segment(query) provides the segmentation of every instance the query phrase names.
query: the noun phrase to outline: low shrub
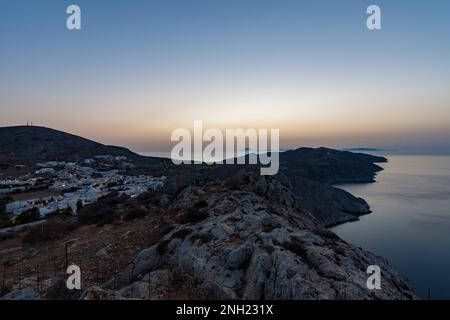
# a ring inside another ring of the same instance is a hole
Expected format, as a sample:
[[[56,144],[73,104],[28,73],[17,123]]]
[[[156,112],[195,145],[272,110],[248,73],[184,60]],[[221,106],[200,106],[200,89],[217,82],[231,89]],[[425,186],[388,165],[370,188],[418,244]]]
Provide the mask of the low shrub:
[[[140,218],[145,217],[147,214],[146,210],[141,208],[133,207],[134,208],[127,209],[125,214],[124,216],[124,220],[132,220]]]
[[[31,244],[62,239],[69,233],[67,226],[63,223],[57,223],[53,221],[49,221],[40,225],[36,226],[28,231],[26,233],[22,239],[22,243],[27,244]]]
[[[187,209],[185,214],[183,214],[179,220],[180,220],[180,222],[185,224],[188,223],[196,223],[204,220],[209,217],[209,214],[207,210],[208,203],[206,201],[202,200],[197,202],[191,207]]]
[[[210,233],[196,233],[191,236],[191,241],[200,240],[200,242],[207,244],[208,243],[214,239],[214,236]]]
[[[205,210],[200,210],[193,208],[189,208],[185,214],[181,217],[181,222],[185,224],[190,223],[196,223],[204,220],[208,218],[209,217],[209,213]]]
[[[116,213],[112,212],[113,213],[108,214],[98,221],[97,220],[96,226],[98,227],[102,227],[106,225],[111,224],[118,220],[119,218],[119,217]]]
[[[0,200],[0,215],[2,215],[6,213],[6,205],[11,202],[13,202],[13,199],[11,197],[7,196],[5,197],[1,197]]]
[[[38,208],[32,208],[22,213],[15,218],[14,223],[15,224],[17,225],[29,223],[37,221],[40,219],[40,215],[39,210]]]
[[[190,234],[194,231],[193,230],[189,228],[184,228],[186,229],[181,229],[173,233],[172,237],[175,238],[184,239]]]
[[[275,248],[271,245],[265,245],[264,248],[268,254],[272,254],[275,250]]]
[[[293,253],[300,257],[302,260],[307,261],[307,251],[303,244],[295,239],[291,240],[293,241],[288,241],[283,243],[282,246],[284,249],[288,250]]]
[[[12,221],[11,223],[10,217],[5,214],[0,214],[0,229],[5,228],[12,226]]]
[[[199,201],[195,203],[193,208],[198,209],[207,208],[208,204],[207,201],[203,200],[202,200],[200,201]]]
[[[241,174],[237,174],[235,175],[230,177],[225,181],[225,185],[229,188],[233,190],[238,190],[243,186],[247,184],[248,184],[248,176],[246,176]]]
[[[87,205],[82,208],[77,212],[78,220],[79,225],[96,224],[100,223],[102,225],[112,222],[115,218],[114,214],[116,206],[124,201],[124,199],[118,198],[115,194],[111,194],[99,199],[96,203]]]
[[[166,240],[159,242],[156,248],[157,252],[161,255],[163,255],[167,252],[168,246],[170,242],[170,240]]]

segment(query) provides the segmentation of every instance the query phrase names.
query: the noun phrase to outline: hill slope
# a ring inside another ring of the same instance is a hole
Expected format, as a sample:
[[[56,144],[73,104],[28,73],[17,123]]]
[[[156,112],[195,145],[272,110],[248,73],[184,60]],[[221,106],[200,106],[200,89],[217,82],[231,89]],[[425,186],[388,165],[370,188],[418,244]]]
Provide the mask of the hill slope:
[[[6,127],[0,128],[0,154],[16,158],[37,160],[41,161],[48,160],[74,160],[81,159],[98,155],[108,154],[120,156],[126,156],[133,159],[141,158],[140,156],[125,148],[104,145],[81,137],[52,129],[44,127],[30,126],[15,126],[13,127]]]
[[[383,169],[375,163],[380,163],[388,161],[383,157],[360,153],[354,153],[346,151],[341,151],[325,148],[297,148],[299,149],[284,152],[280,154],[280,159],[281,165],[287,172],[289,176],[301,176],[315,181],[321,183],[329,184],[362,182],[366,183],[370,182],[374,182],[374,177],[377,172]]]

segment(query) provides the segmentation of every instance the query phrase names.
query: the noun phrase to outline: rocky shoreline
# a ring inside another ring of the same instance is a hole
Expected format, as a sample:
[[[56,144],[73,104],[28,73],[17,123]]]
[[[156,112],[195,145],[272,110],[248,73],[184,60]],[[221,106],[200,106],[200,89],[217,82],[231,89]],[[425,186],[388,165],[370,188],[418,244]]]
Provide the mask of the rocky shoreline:
[[[116,299],[164,299],[171,298],[194,299],[361,299],[415,299],[416,297],[407,283],[389,264],[385,259],[347,243],[325,227],[324,223],[307,210],[300,208],[296,203],[296,196],[283,181],[249,174],[241,174],[226,180],[211,182],[201,187],[195,186],[188,187],[174,197],[168,209],[171,214],[169,231],[164,233],[150,246],[140,251],[131,263],[103,284],[90,286],[78,294],[76,298],[91,300]],[[2,299],[20,299],[28,297],[35,299],[46,299],[54,294],[54,287],[48,286],[39,291],[24,284],[5,295]],[[380,290],[368,290],[366,283],[368,275],[366,271],[369,265],[378,265],[382,271],[382,286]],[[62,288],[63,279],[47,279],[46,283],[60,284],[60,296],[67,298],[71,295]]]
[[[177,284],[183,283],[179,290],[195,291],[197,299],[411,299],[415,297],[408,285],[389,265],[386,260],[344,242],[332,232],[324,228],[308,211],[296,209],[293,205],[296,198],[276,180],[266,181],[263,177],[254,182],[243,186],[238,190],[229,189],[225,184],[215,184],[201,188],[188,188],[175,199],[172,208],[179,210],[177,218],[180,223],[158,243],[140,252],[132,264],[101,287],[88,288],[82,295],[82,299],[124,299],[133,298],[156,299],[164,298],[164,292]],[[367,275],[366,270],[369,265],[379,265],[383,271],[382,290],[368,290],[366,285]],[[148,290],[153,281],[161,284],[156,291]],[[188,222],[185,217],[195,211],[197,216]]]

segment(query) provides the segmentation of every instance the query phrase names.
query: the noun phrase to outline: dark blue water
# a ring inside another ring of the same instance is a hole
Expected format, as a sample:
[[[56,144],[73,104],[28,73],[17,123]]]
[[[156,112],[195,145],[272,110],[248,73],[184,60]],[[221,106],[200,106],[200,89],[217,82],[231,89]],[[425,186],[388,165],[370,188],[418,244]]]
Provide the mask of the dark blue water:
[[[334,232],[347,241],[379,255],[386,257],[402,276],[408,279],[418,296],[426,298],[430,289],[432,299],[450,299],[450,156],[387,156],[389,162],[381,165],[386,169],[378,174],[376,183],[370,184],[350,184],[338,186],[357,196],[364,198],[369,204],[373,212],[368,215],[361,217],[360,221],[345,224],[332,228]]]

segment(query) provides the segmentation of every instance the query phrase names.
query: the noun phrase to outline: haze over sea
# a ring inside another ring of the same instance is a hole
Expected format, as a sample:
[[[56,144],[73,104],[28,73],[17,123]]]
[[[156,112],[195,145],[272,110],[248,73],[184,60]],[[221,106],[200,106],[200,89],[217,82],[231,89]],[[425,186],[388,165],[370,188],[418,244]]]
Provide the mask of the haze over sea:
[[[364,198],[369,204],[373,212],[368,215],[361,217],[360,221],[343,224],[333,228],[340,237],[349,242],[386,258],[403,276],[407,278],[417,294],[423,298],[427,298],[429,289],[432,299],[450,298],[450,156],[387,155],[388,162],[380,165],[385,169],[378,174],[376,183],[368,184],[349,184],[337,186],[357,196]]]

